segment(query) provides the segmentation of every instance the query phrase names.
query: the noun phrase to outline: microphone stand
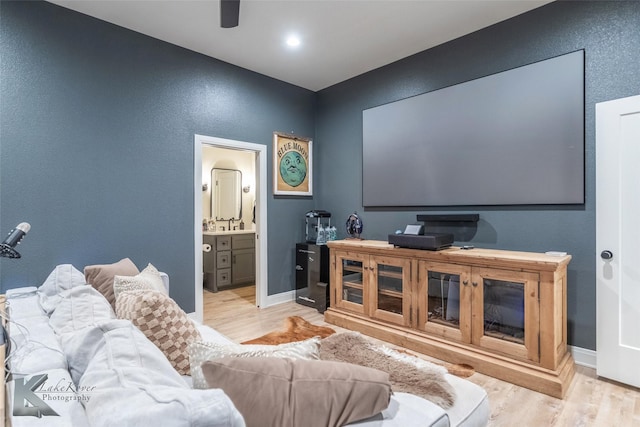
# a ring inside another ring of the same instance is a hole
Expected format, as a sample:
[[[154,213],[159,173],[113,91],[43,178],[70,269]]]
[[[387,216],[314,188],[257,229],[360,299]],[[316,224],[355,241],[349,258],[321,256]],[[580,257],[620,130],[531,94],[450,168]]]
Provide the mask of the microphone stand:
[[[8,245],[3,243],[4,244],[0,244],[0,256],[3,257],[10,258],[14,259],[21,258],[21,254],[18,252],[12,247]]]

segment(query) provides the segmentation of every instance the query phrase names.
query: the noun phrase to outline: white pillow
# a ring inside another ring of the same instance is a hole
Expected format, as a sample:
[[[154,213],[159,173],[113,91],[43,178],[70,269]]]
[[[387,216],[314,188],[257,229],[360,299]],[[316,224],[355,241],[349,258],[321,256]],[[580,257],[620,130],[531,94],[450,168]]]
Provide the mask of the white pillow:
[[[210,360],[228,357],[273,357],[310,360],[319,360],[320,337],[314,337],[303,341],[288,343],[277,345],[256,345],[226,344],[198,341],[190,344],[188,349],[190,361],[190,370],[193,384],[193,388],[200,389],[209,388],[201,368],[202,363]]]
[[[150,263],[145,269],[136,276],[124,276],[116,275],[115,274],[113,288],[116,301],[120,292],[135,290],[157,290],[167,295],[167,292],[161,276],[158,270]]]
[[[244,419],[231,400],[221,389],[196,390],[187,388],[169,387],[165,385],[148,384],[137,387],[120,387],[116,384],[101,384],[101,392],[93,394],[85,405],[86,415],[91,427],[133,426],[140,427],[175,426],[212,427],[246,427]],[[115,383],[118,376],[117,371],[104,371],[99,373],[102,378],[109,378]],[[80,387],[93,387],[92,381],[85,384],[81,383]]]
[[[49,324],[56,334],[60,335],[71,332],[75,332],[100,322],[115,319],[115,315],[109,303],[100,292],[93,288],[91,285],[85,284],[85,285],[68,290],[61,293],[59,303],[51,315],[49,320]]]
[[[72,335],[73,339],[63,342],[64,351],[77,358],[70,360],[79,375],[78,390],[87,390],[88,402],[84,401],[87,419],[92,427],[113,426],[134,426],[138,427],[177,426],[244,427],[244,421],[229,398],[220,389],[202,390],[189,389],[177,372],[159,349],[153,344],[130,322],[123,320],[113,320],[84,330]],[[78,357],[79,353],[85,353],[85,359]]]
[[[126,373],[120,380],[126,377],[128,381],[145,383],[152,379],[157,385],[178,386],[182,385],[182,380],[180,376],[172,367],[162,352],[145,337],[131,322],[126,320],[115,319],[97,323],[71,334],[65,334],[60,337],[60,343],[67,357],[70,373],[75,384],[79,384],[89,367],[96,364],[105,368],[105,364],[112,364],[112,367],[123,369]],[[104,351],[108,351],[110,360],[104,360],[96,356],[100,353],[104,359]],[[153,370],[152,377],[145,369]],[[109,344],[112,348],[104,349]],[[132,368],[141,368],[137,370]]]
[[[40,305],[47,315],[51,314],[59,303],[61,299],[59,294],[64,291],[80,285],[85,285],[86,281],[83,273],[76,269],[70,264],[63,264],[55,267],[42,285],[38,289]]]

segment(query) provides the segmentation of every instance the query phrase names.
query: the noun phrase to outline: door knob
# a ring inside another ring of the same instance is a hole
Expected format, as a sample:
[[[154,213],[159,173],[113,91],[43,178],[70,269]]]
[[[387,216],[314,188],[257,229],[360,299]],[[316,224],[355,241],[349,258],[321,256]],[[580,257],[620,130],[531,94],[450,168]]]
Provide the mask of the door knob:
[[[613,258],[613,254],[612,252],[608,250],[605,250],[601,252],[601,258],[605,260],[609,260]]]

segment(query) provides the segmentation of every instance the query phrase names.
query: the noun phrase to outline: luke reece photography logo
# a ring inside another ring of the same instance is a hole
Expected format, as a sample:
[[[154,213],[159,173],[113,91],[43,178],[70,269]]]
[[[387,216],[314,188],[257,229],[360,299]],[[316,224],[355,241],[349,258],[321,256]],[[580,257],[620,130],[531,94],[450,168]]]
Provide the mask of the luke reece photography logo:
[[[14,391],[13,416],[32,416],[40,418],[43,416],[60,416],[57,412],[51,408],[47,402],[58,401],[64,402],[79,401],[88,401],[90,392],[95,391],[95,387],[83,387],[79,389],[69,379],[61,379],[55,383],[48,383],[48,374],[33,375],[29,378],[14,378]]]

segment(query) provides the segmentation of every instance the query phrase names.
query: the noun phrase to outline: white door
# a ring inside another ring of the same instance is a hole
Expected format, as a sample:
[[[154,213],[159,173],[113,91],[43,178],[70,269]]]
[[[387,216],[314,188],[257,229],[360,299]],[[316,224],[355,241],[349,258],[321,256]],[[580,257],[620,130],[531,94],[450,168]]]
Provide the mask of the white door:
[[[640,95],[596,104],[596,259],[597,281],[597,375],[640,388]]]

